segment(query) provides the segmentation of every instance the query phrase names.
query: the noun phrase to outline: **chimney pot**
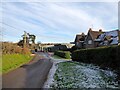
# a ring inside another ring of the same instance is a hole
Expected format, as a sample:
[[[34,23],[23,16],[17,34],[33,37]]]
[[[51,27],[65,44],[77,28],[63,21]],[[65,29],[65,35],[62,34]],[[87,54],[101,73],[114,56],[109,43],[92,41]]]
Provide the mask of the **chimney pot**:
[[[89,31],[92,31],[92,28],[89,28]]]
[[[86,34],[82,33],[81,35],[84,36]]]
[[[99,32],[102,32],[102,29],[99,29]]]

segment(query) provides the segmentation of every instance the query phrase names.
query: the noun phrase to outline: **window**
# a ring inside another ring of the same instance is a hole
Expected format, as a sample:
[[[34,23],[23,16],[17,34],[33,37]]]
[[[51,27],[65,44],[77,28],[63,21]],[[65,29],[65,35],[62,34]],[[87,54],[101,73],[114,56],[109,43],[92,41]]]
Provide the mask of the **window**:
[[[92,44],[92,40],[90,40],[89,39],[88,44]]]
[[[108,45],[108,41],[104,41],[104,45]]]

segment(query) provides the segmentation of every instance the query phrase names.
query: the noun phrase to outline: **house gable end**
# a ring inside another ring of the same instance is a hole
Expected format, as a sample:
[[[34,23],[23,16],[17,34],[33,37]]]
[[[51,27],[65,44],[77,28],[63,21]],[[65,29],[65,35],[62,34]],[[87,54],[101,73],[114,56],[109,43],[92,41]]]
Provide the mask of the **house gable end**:
[[[91,40],[92,40],[93,43],[93,41],[92,37],[90,33],[89,31],[85,39],[85,43],[88,44],[88,41]]]

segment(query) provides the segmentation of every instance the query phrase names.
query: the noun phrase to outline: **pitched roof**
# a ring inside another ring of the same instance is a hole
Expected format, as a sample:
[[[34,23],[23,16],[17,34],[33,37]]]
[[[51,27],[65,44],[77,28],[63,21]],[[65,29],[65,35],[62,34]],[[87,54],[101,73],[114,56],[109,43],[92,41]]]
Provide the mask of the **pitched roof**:
[[[97,31],[90,31],[91,36],[94,41],[98,36],[100,33]]]
[[[83,33],[80,35],[81,34],[77,34],[74,42],[84,41],[86,35]]]
[[[101,29],[98,31],[92,31],[92,29],[89,29],[89,32],[93,40],[94,40],[102,33],[103,33]]]
[[[110,40],[112,36],[105,36],[104,40]]]

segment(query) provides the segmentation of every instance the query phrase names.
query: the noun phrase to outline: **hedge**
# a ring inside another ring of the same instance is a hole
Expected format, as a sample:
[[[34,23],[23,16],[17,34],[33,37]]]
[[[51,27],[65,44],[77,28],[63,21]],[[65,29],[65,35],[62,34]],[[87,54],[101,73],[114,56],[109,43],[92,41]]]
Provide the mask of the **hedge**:
[[[120,46],[114,46],[110,47],[102,48],[88,49],[77,50],[73,52],[72,53],[71,57],[72,55],[72,60],[75,61],[81,62],[90,63],[96,64],[102,67],[110,67],[114,69],[119,69],[120,71]]]
[[[55,51],[55,53],[54,54],[63,58],[70,59],[71,58],[70,53],[69,51]]]

